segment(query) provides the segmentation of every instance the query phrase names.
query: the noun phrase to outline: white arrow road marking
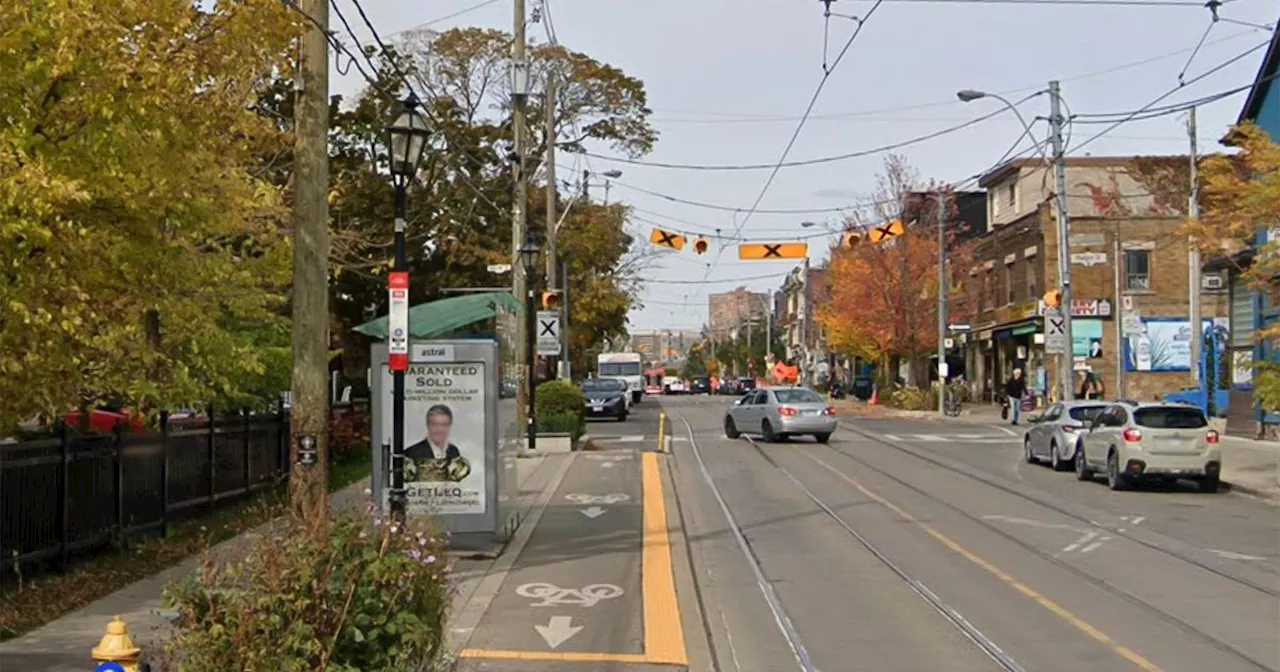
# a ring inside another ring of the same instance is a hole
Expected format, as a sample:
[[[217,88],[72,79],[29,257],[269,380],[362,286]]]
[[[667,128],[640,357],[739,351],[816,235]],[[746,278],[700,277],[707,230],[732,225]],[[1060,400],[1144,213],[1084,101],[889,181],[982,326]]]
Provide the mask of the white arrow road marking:
[[[551,649],[555,649],[582,630],[584,626],[573,626],[571,616],[552,616],[547,625],[534,625],[535,628]]]
[[[615,465],[615,463],[610,461],[605,461],[598,464],[602,468],[613,468]]]
[[[589,454],[585,455],[586,458],[595,461],[609,461],[613,462],[620,461],[632,460],[634,456],[634,453],[626,452],[618,452],[615,454]]]
[[[1205,549],[1211,552],[1227,559],[1240,560],[1264,560],[1265,558],[1258,556],[1243,554],[1234,552],[1215,549]]]
[[[900,436],[892,434],[885,434],[881,435],[887,440],[894,441],[901,441],[902,439]]]
[[[1141,524],[1145,520],[1145,516],[1120,516],[1121,519],[1134,525]]]
[[[578,493],[566,494],[564,499],[580,504],[588,505],[593,504],[602,504],[609,505],[619,503],[630,500],[630,495],[623,493],[613,493],[605,495],[594,495]]]
[[[607,511],[603,507],[593,506],[588,508],[578,510],[590,519],[594,519],[605,513]]]

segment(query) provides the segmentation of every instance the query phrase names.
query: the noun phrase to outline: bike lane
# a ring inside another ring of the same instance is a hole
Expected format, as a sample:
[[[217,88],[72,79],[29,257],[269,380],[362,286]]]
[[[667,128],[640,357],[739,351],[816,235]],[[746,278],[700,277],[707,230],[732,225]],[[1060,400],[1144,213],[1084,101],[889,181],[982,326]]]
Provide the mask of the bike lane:
[[[564,476],[460,654],[460,670],[559,669],[567,662],[587,663],[582,669],[656,669],[655,665],[687,665],[687,657],[675,587],[670,539],[657,454],[617,450],[575,454]]]

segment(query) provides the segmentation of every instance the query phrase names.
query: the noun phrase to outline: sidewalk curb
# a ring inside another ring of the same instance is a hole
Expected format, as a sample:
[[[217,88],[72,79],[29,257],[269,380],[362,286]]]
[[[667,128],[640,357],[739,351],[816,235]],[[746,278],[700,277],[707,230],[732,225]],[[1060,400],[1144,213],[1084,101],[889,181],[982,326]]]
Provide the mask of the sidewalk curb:
[[[1250,485],[1242,485],[1225,480],[1220,480],[1220,486],[1221,492],[1235,494],[1245,495],[1254,498],[1263,500],[1268,503],[1276,506],[1280,506],[1280,489],[1275,489],[1263,488]]]

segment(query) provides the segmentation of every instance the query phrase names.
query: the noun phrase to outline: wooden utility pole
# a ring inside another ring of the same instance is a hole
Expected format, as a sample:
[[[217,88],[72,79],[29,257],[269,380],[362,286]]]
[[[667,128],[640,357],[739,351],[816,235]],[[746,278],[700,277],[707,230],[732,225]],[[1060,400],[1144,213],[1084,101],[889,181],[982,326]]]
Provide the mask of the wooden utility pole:
[[[556,237],[558,233],[556,169],[556,152],[555,107],[556,85],[554,73],[548,72],[546,86],[544,107],[546,185],[545,189],[546,207],[547,249],[546,269],[548,289],[558,288],[558,264]]]
[[[513,151],[512,164],[514,188],[512,231],[512,260],[513,296],[523,305],[528,306],[533,287],[528,286],[520,252],[527,236],[527,211],[528,189],[526,170],[526,111],[529,69],[526,54],[526,19],[525,0],[514,0],[514,14],[512,56]],[[521,427],[527,426],[530,420],[528,391],[536,355],[526,349],[530,319],[519,319],[517,323],[516,355],[517,375],[517,418]]]
[[[292,344],[293,360],[290,433],[290,499],[293,515],[312,522],[327,520],[328,467],[327,438],[328,401],[327,392],[329,329],[327,274],[329,247],[327,224],[327,195],[329,180],[327,146],[329,106],[329,44],[328,40],[329,10],[327,0],[299,0],[300,10],[313,19],[300,39],[300,64],[295,106],[294,187],[294,257],[292,307]]]
[[[1201,265],[1200,250],[1194,237],[1190,241],[1188,255],[1189,277],[1189,320],[1191,328],[1190,349],[1190,363],[1192,379],[1202,389],[1207,389],[1207,399],[1212,401],[1214,391],[1204,384],[1204,380],[1213,381],[1213,377],[1206,375],[1207,371],[1202,372],[1201,366],[1203,346],[1205,342],[1203,327],[1201,295]],[[1189,180],[1188,213],[1191,220],[1197,223],[1200,215],[1198,185],[1198,153],[1196,108],[1192,107],[1189,111],[1187,127],[1190,144],[1189,161]]]

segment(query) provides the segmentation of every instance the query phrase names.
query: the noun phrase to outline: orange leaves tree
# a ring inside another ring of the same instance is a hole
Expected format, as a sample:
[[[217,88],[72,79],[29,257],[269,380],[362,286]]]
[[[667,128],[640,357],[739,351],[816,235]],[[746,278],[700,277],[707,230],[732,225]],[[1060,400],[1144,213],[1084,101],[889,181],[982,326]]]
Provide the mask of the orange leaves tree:
[[[1226,257],[1232,260],[1252,288],[1262,294],[1264,305],[1272,308],[1280,302],[1276,277],[1280,276],[1280,242],[1273,231],[1280,219],[1280,146],[1263,130],[1251,122],[1235,126],[1228,137],[1240,151],[1236,154],[1207,157],[1200,164],[1201,192],[1201,213],[1198,219],[1190,220],[1184,230],[1197,244],[1207,258]],[[1254,398],[1267,412],[1280,411],[1280,367],[1274,362],[1257,362],[1258,371],[1254,378]],[[1273,322],[1260,328],[1259,336],[1274,344],[1280,335],[1280,323]],[[1265,244],[1257,245],[1258,231],[1271,231]]]
[[[866,235],[852,248],[833,247],[827,275],[832,299],[820,309],[818,319],[825,328],[829,347],[842,354],[875,361],[896,371],[900,361],[911,361],[918,380],[924,377],[923,363],[937,348],[938,260],[938,194],[948,194],[947,186],[923,185],[903,158],[892,155],[886,162],[885,173],[879,177],[876,195],[845,222],[846,229],[870,230],[880,223],[897,219],[906,223],[904,234],[873,244]],[[961,227],[954,225],[958,211],[953,198],[946,198],[949,205],[946,231],[949,322],[967,321],[972,308],[964,284],[972,259],[970,247],[961,242]]]

